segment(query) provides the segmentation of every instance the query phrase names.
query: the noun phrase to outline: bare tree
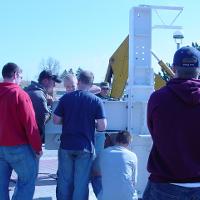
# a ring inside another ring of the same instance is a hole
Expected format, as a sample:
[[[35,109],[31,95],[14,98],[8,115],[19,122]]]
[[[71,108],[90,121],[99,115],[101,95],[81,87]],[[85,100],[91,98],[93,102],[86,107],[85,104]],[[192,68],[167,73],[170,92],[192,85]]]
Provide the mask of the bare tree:
[[[43,60],[40,62],[40,70],[42,67],[42,70],[51,70],[53,74],[57,74],[58,76],[60,69],[60,64],[58,60],[54,58],[50,57],[46,60],[45,59],[41,59]]]

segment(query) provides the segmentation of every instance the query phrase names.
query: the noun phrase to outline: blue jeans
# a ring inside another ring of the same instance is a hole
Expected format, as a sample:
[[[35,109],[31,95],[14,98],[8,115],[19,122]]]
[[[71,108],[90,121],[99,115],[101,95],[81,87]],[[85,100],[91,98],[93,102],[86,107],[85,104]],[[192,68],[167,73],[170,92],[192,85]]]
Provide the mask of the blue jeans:
[[[89,189],[88,186],[90,177],[92,161],[93,161],[93,155],[90,153],[82,151],[78,151],[66,150],[60,148],[58,152],[58,175],[56,192],[57,200],[88,200],[89,193]]]
[[[94,193],[97,198],[100,193],[102,189],[102,180],[101,176],[92,176],[91,178],[91,182],[93,190]]]
[[[101,152],[104,148],[105,137],[105,133],[96,133],[95,136],[95,148],[96,158],[93,163],[93,170],[100,172],[99,165],[97,161],[97,158]],[[98,196],[102,189],[101,177],[100,174],[97,176],[92,173],[91,181],[92,187],[96,197]]]
[[[5,200],[9,200],[9,190],[8,192],[9,183],[12,171],[13,170],[15,171],[18,177],[18,178],[12,199],[13,200],[32,200],[34,194],[35,188],[35,181],[37,177],[38,167],[38,162],[35,155],[33,151],[29,145],[19,145],[17,146],[0,146],[0,199]]]
[[[101,133],[103,132],[99,133],[95,133],[95,150],[97,157],[99,155],[104,148],[105,137],[105,133]]]
[[[149,181],[148,182],[146,188],[143,195],[143,200],[200,200],[200,187],[195,188],[191,188],[183,187],[167,183],[156,183]]]

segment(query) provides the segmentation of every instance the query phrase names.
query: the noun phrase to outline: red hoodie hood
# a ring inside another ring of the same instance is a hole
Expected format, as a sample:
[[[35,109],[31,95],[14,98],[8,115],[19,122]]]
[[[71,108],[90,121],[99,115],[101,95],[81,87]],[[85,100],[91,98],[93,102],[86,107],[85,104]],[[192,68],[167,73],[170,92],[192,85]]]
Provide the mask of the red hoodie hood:
[[[188,104],[194,105],[199,104],[200,104],[200,80],[192,79],[182,79],[176,78],[171,80],[167,83],[167,87],[172,91],[183,101]]]
[[[16,84],[15,83],[3,82],[4,83],[0,83],[0,100],[1,98],[2,97],[14,89],[18,88],[20,87]]]

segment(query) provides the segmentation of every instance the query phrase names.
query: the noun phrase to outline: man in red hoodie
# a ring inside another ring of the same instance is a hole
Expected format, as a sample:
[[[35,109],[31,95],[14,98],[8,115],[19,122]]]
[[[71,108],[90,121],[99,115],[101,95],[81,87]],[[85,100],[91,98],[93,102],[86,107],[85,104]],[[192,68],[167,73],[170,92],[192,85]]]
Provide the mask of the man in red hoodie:
[[[200,71],[200,52],[192,47],[187,46],[179,49],[174,55],[173,66],[175,73],[175,78],[169,81],[166,86],[154,92],[149,99],[147,114],[148,127],[153,141],[153,145],[149,156],[148,165],[148,171],[150,172],[149,181],[143,196],[143,200],[200,200],[200,156],[199,152],[200,136],[200,81],[198,78]]]
[[[22,75],[22,71],[16,64],[12,63],[7,63],[2,70],[3,81],[0,85],[0,111],[1,115],[0,124],[0,199],[9,200],[9,194],[8,190],[10,177],[13,169],[17,173],[18,177],[17,183],[15,189],[12,200],[32,200],[34,194],[35,186],[35,180],[37,176],[38,168],[38,158],[42,153],[40,136],[35,118],[35,114],[32,105],[31,101],[27,93],[20,88],[19,85],[21,81]]]

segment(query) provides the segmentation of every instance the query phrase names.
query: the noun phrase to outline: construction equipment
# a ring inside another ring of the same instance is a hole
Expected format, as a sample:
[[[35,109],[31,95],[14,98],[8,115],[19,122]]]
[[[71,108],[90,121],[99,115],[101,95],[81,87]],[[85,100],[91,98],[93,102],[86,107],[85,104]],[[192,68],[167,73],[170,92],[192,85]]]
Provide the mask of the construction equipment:
[[[128,130],[133,136],[133,141],[130,146],[130,149],[134,151],[138,158],[138,181],[136,185],[136,189],[140,198],[142,195],[148,179],[148,174],[146,167],[147,162],[152,143],[151,137],[148,130],[146,118],[147,112],[147,106],[148,100],[155,88],[154,81],[160,85],[166,83],[157,75],[155,75],[151,66],[151,53],[152,19],[152,9],[178,10],[179,11],[183,9],[179,7],[151,6],[141,5],[143,6],[133,7],[130,12],[130,31],[128,36],[110,58],[105,81],[111,82],[112,86],[111,97],[117,99],[121,98],[128,78],[128,84],[126,90],[129,97],[119,101],[102,100],[105,108],[108,124],[106,133],[115,134],[120,130]],[[54,149],[58,148],[60,135],[62,131],[62,127],[58,125],[54,125],[51,119],[45,128],[45,148]],[[170,77],[173,77],[173,74],[164,63],[157,58],[158,62],[166,73],[169,73]],[[162,25],[161,28],[172,28],[172,25]],[[53,105],[56,107],[57,102]],[[96,144],[99,142],[96,139]]]
[[[167,73],[170,78],[173,78],[175,75],[173,71],[172,72],[171,68],[168,67],[163,61],[159,59],[153,51],[151,51],[151,53],[155,58],[158,62],[158,63],[163,70]]]
[[[110,85],[112,85],[110,97],[116,99],[120,99],[123,95],[124,90],[127,82],[128,76],[128,57],[129,41],[129,37],[128,35],[125,39],[111,57],[110,57],[106,75],[105,77],[105,81],[110,83]],[[174,73],[171,69],[171,68],[166,65],[163,61],[158,58],[156,54],[152,51],[151,52],[151,53],[158,62],[158,63],[163,71],[167,74],[169,78],[173,78],[174,77]],[[157,90],[164,86],[166,82],[162,77],[160,74],[154,73],[154,89]]]
[[[169,78],[170,79],[174,77],[175,75],[173,71],[161,60],[158,58],[156,54],[152,51],[151,52],[151,53],[158,62],[158,63],[163,71],[164,71]],[[154,73],[154,89],[157,90],[166,85],[166,81],[164,80],[160,74],[158,74]]]
[[[124,41],[123,41],[119,47],[114,53],[109,60],[109,63],[105,79],[105,81],[110,83],[112,86],[111,93],[111,97],[117,99],[122,97],[124,89],[125,88],[128,77],[128,50],[129,36],[127,36]],[[112,79],[113,77],[113,81]]]

